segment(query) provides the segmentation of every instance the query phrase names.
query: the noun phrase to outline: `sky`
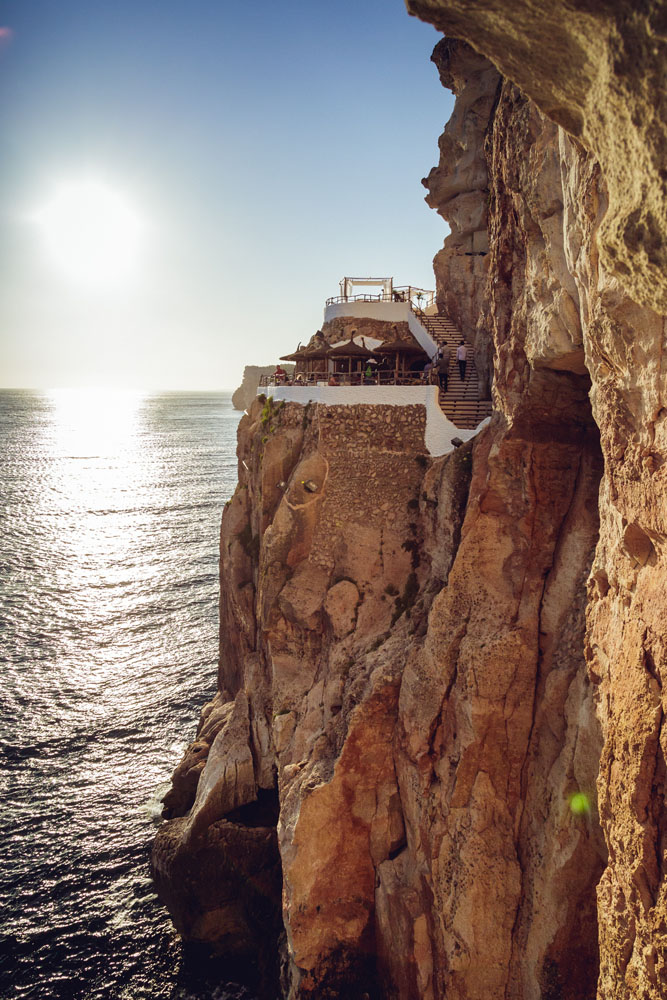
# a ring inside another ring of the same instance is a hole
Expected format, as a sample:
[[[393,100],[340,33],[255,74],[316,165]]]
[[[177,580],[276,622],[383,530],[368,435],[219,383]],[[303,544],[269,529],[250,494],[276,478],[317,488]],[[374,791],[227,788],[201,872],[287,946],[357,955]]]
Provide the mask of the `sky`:
[[[396,283],[434,288],[431,261],[447,234],[446,223],[425,204],[421,180],[438,160],[437,139],[452,111],[453,96],[441,86],[429,56],[440,34],[407,14],[402,0],[255,0],[253,4],[215,0],[0,0],[0,387],[104,386],[143,389],[223,390],[237,387],[246,364],[271,364],[321,327],[325,298],[338,294],[343,275],[393,276]],[[89,229],[71,260],[72,225]],[[97,240],[105,230],[100,218],[115,226],[115,239]]]

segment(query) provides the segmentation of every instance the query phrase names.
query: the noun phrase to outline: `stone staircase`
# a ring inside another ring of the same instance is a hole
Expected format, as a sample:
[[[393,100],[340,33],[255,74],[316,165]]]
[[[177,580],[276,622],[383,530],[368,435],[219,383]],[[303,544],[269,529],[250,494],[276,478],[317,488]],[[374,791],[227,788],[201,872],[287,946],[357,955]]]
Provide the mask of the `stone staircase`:
[[[445,312],[434,315],[420,315],[419,320],[439,346],[447,346],[451,348],[451,354],[447,393],[440,391],[439,398],[441,408],[450,421],[462,429],[473,429],[484,419],[491,414],[492,403],[490,399],[480,399],[477,373],[471,349],[469,345],[465,379],[461,382],[456,357],[456,349],[463,336]]]

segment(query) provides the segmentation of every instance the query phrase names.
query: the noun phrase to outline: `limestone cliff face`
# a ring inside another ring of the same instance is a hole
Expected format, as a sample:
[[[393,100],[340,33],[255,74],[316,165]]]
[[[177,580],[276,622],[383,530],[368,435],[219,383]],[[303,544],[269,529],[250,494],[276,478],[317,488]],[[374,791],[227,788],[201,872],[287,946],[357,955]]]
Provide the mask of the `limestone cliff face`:
[[[482,319],[488,263],[488,213],[489,184],[485,148],[485,139],[500,84],[500,76],[491,63],[468,46],[451,39],[443,39],[436,47],[432,57],[439,71],[441,83],[457,95],[454,111],[439,141],[440,161],[423,182],[430,192],[426,200],[449,224],[451,232],[434,261],[438,308],[448,313],[469,342],[475,344],[475,360],[482,393],[488,393],[492,372],[491,342]]]
[[[221,620],[220,695],[204,712],[197,739],[178,768],[164,806],[171,819],[159,832],[152,861],[159,889],[182,933],[241,955],[268,943],[258,929],[256,913],[264,914],[277,951],[277,931],[270,918],[281,905],[280,889],[271,881],[275,863],[265,805],[273,800],[279,810],[276,833],[282,868],[282,911],[286,936],[283,979],[286,995],[303,997],[379,995],[378,950],[391,952],[391,927],[378,924],[377,897],[381,868],[407,852],[407,832],[399,788],[395,746],[401,679],[410,650],[422,644],[431,601],[447,576],[458,543],[470,478],[471,450],[467,445],[443,459],[429,461],[424,448],[424,408],[279,406],[256,401],[239,426],[239,486],[223,517],[221,539]],[[216,845],[221,849],[220,881],[206,868],[205,888],[197,877],[198,857],[210,857]],[[228,882],[245,830],[250,838],[241,872]],[[247,879],[252,906],[246,908],[242,880]]]
[[[423,414],[417,409],[253,405],[239,429],[239,486],[223,518],[221,538],[221,649],[219,695],[203,714],[197,739],[177,770],[153,857],[158,886],[183,933],[238,954],[265,954],[267,932],[281,953],[283,996],[455,1000],[654,1000],[667,996],[667,837],[663,674],[667,641],[665,329],[665,304],[662,91],[657,85],[664,38],[663,9],[652,5],[433,0],[409,0],[409,7],[459,39],[438,47],[441,78],[457,92],[457,105],[428,184],[430,202],[452,221],[453,237],[436,259],[440,299],[455,284],[476,332],[476,354],[493,362],[494,418],[472,443],[434,462],[423,454]],[[489,254],[460,260],[466,240],[478,240],[486,224]]]
[[[662,997],[667,993],[665,755],[663,672],[665,661],[665,412],[664,315],[665,299],[664,90],[660,82],[665,68],[664,7],[658,4],[500,4],[490,0],[475,4],[409,0],[409,8],[472,45],[522,90],[504,81],[487,149],[490,184],[489,228],[490,248],[487,317],[494,341],[496,406],[511,423],[521,417],[520,394],[533,383],[573,380],[583,363],[590,377],[593,416],[600,432],[604,471],[598,502],[600,535],[588,584],[584,646],[603,743],[598,778],[598,813],[609,856],[597,889],[600,959],[598,994],[601,998]],[[529,392],[523,420],[541,411],[557,428],[563,396]]]
[[[667,177],[664,171],[667,147],[667,120],[664,83],[667,12],[660,0],[615,0],[611,2],[521,0],[508,4],[501,0],[406,0],[407,8],[451,37],[466,41],[526,93],[551,121],[561,126],[597,159],[604,177],[609,203],[595,240],[603,269],[617,277],[635,300],[663,312],[667,307]]]

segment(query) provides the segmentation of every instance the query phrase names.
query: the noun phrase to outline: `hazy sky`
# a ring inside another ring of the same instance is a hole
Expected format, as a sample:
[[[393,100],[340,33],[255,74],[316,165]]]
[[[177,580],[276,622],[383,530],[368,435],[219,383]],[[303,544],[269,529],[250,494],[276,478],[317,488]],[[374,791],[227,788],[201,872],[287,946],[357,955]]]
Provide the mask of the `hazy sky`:
[[[198,0],[0,0],[0,386],[13,387],[111,385],[153,388],[234,388],[245,364],[270,364],[320,327],[324,302],[344,275],[393,275],[397,283],[433,287],[431,260],[448,231],[440,218],[424,204],[420,180],[438,160],[437,138],[451,112],[452,96],[442,88],[429,56],[439,34],[406,14],[402,0],[257,0],[253,3]],[[90,281],[76,267],[64,272],[58,249],[67,235],[67,213],[99,230],[95,208],[85,201],[85,185],[92,182],[119,201],[110,207],[122,239],[109,247],[110,262],[127,264],[113,280]],[[49,228],[36,220],[65,184],[70,194],[66,209]],[[126,209],[140,229],[136,257],[122,227]]]

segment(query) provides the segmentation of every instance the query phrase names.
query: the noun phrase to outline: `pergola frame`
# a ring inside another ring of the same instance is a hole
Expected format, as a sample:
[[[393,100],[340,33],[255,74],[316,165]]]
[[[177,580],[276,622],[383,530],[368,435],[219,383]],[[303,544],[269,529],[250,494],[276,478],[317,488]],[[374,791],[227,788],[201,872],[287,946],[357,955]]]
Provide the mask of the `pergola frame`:
[[[355,286],[367,286],[382,287],[383,291],[383,296],[391,300],[393,292],[393,277],[374,278],[344,277],[340,282],[341,296],[347,299],[353,294],[353,290]]]

